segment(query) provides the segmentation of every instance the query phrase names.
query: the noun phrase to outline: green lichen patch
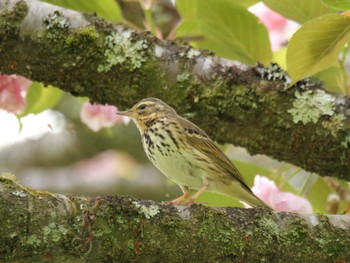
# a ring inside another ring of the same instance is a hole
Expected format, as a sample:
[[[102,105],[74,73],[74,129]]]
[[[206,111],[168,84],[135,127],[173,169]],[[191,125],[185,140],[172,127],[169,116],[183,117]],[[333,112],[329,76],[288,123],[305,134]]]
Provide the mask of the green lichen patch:
[[[341,144],[346,150],[350,144],[350,133],[347,133],[345,136],[344,140],[341,142]]]
[[[336,137],[339,130],[340,130],[343,128],[344,124],[343,121],[347,118],[342,114],[337,114],[332,116],[331,116],[329,120],[326,120],[322,122],[322,126],[329,130],[331,132],[332,136]]]
[[[141,204],[135,201],[133,202],[132,202],[138,210],[139,212],[140,213],[144,215],[146,219],[149,219],[153,217],[159,213],[160,213],[160,210],[158,206],[157,205],[153,205],[147,206]]]
[[[325,115],[332,116],[335,111],[335,98],[329,94],[322,90],[309,90],[302,92],[298,90],[294,94],[296,98],[293,102],[293,108],[289,109],[287,112],[291,114],[293,118],[293,122],[297,124],[300,120],[303,124],[312,123],[317,123],[320,117]]]
[[[201,54],[200,51],[192,48],[187,52],[187,58],[189,58],[189,59],[197,57]]]
[[[113,66],[118,65],[127,64],[130,68],[130,72],[141,67],[142,63],[146,61],[146,50],[149,46],[145,40],[134,40],[130,31],[125,31],[121,33],[112,32],[110,35],[106,36],[104,45],[105,49],[104,55],[105,59],[104,63],[99,65],[97,71],[100,72],[108,72]]]
[[[55,242],[56,243],[60,241],[62,237],[66,235],[68,233],[68,229],[66,229],[63,225],[59,225],[53,222],[48,225],[44,227],[43,228],[44,240],[47,241]]]
[[[190,76],[190,74],[186,72],[183,73],[178,75],[177,76],[176,78],[177,82],[182,82],[188,80]]]
[[[40,245],[42,241],[34,234],[32,235],[31,235],[27,238],[26,243],[27,245],[35,247],[41,246]]]
[[[13,195],[19,197],[25,197],[28,195],[22,190],[15,190],[10,193]]]
[[[47,15],[49,16],[44,17],[43,21],[46,26],[47,31],[46,36],[48,39],[54,42],[57,42],[63,39],[63,37],[68,30],[69,25],[68,20],[67,18],[60,14],[60,12],[56,11],[51,15]]]

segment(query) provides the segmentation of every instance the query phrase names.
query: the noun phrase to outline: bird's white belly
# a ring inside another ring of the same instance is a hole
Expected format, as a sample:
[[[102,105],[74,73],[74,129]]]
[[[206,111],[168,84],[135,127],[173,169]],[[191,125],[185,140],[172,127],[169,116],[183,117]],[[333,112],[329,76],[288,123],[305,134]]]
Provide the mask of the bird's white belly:
[[[154,164],[161,172],[169,178],[182,185],[188,187],[192,189],[199,189],[204,185],[201,173],[198,171],[191,174],[189,166],[183,156],[178,154],[174,154],[170,156],[160,156],[155,160],[157,160]]]
[[[202,188],[204,184],[203,179],[204,174],[202,170],[195,167],[191,167],[190,162],[190,158],[186,158],[188,154],[184,152],[179,153],[177,148],[174,146],[168,148],[161,145],[161,140],[153,135],[150,135],[150,138],[155,146],[151,149],[152,155],[147,148],[143,139],[144,148],[147,155],[151,162],[165,175],[180,185],[185,186],[191,189],[198,189]],[[162,150],[160,152],[158,146]],[[165,133],[164,136],[168,136]]]

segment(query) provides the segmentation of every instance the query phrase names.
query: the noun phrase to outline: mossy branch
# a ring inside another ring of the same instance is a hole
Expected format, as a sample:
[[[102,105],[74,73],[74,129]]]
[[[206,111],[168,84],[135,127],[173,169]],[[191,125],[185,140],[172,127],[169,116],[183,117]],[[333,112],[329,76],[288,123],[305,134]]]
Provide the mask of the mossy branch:
[[[0,262],[41,262],[47,260],[51,262],[76,262],[82,260],[86,262],[262,262],[285,262],[287,257],[289,262],[344,262],[350,259],[350,217],[343,215],[300,215],[288,213],[278,213],[262,208],[251,209],[231,208],[214,208],[197,205],[189,207],[167,205],[128,197],[112,196],[103,196],[96,198],[54,194],[26,188],[15,182],[14,176],[9,174],[0,176],[0,212],[2,220],[0,227]]]
[[[323,90],[319,83],[306,82],[285,90],[285,76],[271,68],[267,70],[260,67],[249,67],[219,58],[207,52],[194,50],[190,47],[158,40],[147,33],[137,33],[97,18],[66,10],[34,0],[0,0],[0,72],[9,74],[16,73],[34,80],[54,85],[74,95],[89,97],[92,101],[117,105],[120,109],[127,108],[140,99],[151,96],[161,98],[176,108],[180,114],[184,114],[202,128],[215,140],[245,147],[251,154],[265,154],[282,161],[287,161],[310,171],[329,176],[350,180],[350,151],[349,98],[338,97]]]

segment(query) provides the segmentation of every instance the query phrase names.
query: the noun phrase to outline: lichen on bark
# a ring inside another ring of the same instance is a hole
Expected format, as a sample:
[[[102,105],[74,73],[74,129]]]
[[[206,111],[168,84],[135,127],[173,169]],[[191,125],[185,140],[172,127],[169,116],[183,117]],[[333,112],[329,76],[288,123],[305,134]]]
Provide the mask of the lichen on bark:
[[[54,262],[70,261],[107,262],[259,262],[285,262],[287,257],[289,262],[309,262],[318,261],[327,262],[350,259],[350,217],[343,215],[302,215],[274,212],[266,208],[251,209],[206,207],[201,205],[188,207],[159,204],[152,201],[140,200],[131,197],[111,196],[90,197],[68,196],[37,191],[22,186],[16,182],[14,176],[2,175],[0,179],[0,212],[3,220],[0,226],[0,260],[11,262],[35,262],[47,260]]]
[[[6,0],[0,0],[3,7],[0,18],[0,34],[8,36],[0,39],[0,48],[1,52],[0,71],[9,74],[14,73],[26,76],[33,80],[56,86],[74,95],[89,97],[92,101],[116,105],[120,108],[128,108],[140,99],[147,97],[159,97],[172,105],[181,115],[185,115],[207,132],[212,138],[220,143],[231,143],[245,147],[251,154],[265,154],[280,160],[292,163],[312,172],[344,179],[350,179],[349,140],[350,127],[346,124],[349,120],[349,99],[335,96],[324,91],[319,83],[310,82],[305,85],[296,85],[286,91],[284,79],[266,79],[261,73],[261,67],[250,67],[219,58],[206,51],[199,51],[190,47],[159,40],[147,33],[136,33],[122,26],[118,26],[92,16],[84,16],[76,12],[45,4],[45,8],[38,9],[44,4],[38,1],[8,1],[12,3],[27,3],[31,10],[23,19],[24,11],[19,12],[18,18],[14,19],[7,15],[15,10],[10,8]],[[295,109],[294,105],[302,98],[296,98],[295,94],[308,94],[312,91],[309,97],[314,101],[318,94],[323,94],[322,98],[331,98],[331,115],[326,103],[319,106],[316,118]],[[54,20],[61,28],[47,26],[48,17],[51,25]],[[16,29],[9,34],[4,24]],[[295,122],[296,115],[300,119],[313,121]],[[101,65],[107,70],[97,70]],[[112,36],[117,36],[118,42],[114,41]],[[122,38],[126,33],[128,38]],[[112,48],[105,47],[112,44]]]

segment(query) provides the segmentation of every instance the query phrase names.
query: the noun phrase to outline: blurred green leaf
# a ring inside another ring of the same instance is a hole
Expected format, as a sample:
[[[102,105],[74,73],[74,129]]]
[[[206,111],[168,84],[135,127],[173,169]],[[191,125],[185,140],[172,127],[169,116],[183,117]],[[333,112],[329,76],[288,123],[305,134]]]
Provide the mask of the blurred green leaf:
[[[251,163],[235,161],[233,162],[236,167],[237,167],[245,181],[251,189],[254,183],[254,179],[257,174],[263,176],[270,178],[268,179],[273,179],[275,175],[271,170],[265,168],[252,163]]]
[[[177,28],[176,32],[176,36],[177,38],[182,37],[189,37],[200,36],[201,34],[200,28],[198,22],[199,21],[184,20],[184,22],[183,20],[178,28]]]
[[[197,15],[198,5],[198,0],[177,0],[176,3],[176,7],[182,18],[188,20],[192,20],[196,19]]]
[[[332,8],[339,10],[350,10],[350,1],[348,0],[322,0],[326,5]]]
[[[239,5],[243,7],[247,8],[259,2],[261,0],[230,0],[231,2]]]
[[[287,52],[287,64],[288,72],[292,78],[292,83],[321,71],[333,65],[337,62],[337,57],[341,49],[350,38],[350,17],[348,17],[336,14],[328,14],[305,23],[293,36],[289,44]]]
[[[63,94],[63,92],[57,88],[53,88],[55,87],[49,85],[49,86],[45,88],[42,83],[37,82],[33,82],[29,88],[26,98],[27,105],[26,108],[25,112],[20,115],[20,117],[22,117],[32,113],[35,114],[39,113],[44,110],[54,107],[59,101],[61,98]]]
[[[327,213],[327,199],[329,195],[329,194],[333,193],[333,191],[323,179],[324,178],[319,177],[312,187],[310,191],[309,199],[313,207],[315,213]]]
[[[181,16],[182,20],[182,21],[179,27],[177,28],[176,33],[176,37],[194,36],[198,36],[202,33],[200,33],[200,29],[197,18],[197,14],[198,0],[177,0],[176,3],[176,7]]]
[[[238,207],[244,207],[242,203],[237,199],[231,198],[227,196],[215,193],[209,192],[205,192],[199,196],[196,200],[196,202],[203,202],[207,205],[219,207],[226,207],[228,206],[233,207],[231,206]]]
[[[122,14],[117,1],[113,0],[102,0],[104,1],[96,0],[76,0],[72,1],[68,0],[41,0],[41,1],[66,8],[82,12],[92,13],[96,13],[99,17],[115,22],[121,22],[122,18]]]
[[[320,0],[282,0],[284,1],[278,0],[263,0],[264,3],[269,7],[283,16],[287,18],[295,21],[301,23],[303,23],[316,17],[329,13],[335,12],[334,10],[327,6]]]
[[[181,16],[182,21],[176,32],[176,37],[197,37],[201,35],[200,27],[197,18],[198,4],[202,4],[197,0],[176,0],[176,7]],[[246,8],[258,2],[258,0],[228,0],[231,2]]]
[[[272,61],[276,63],[282,68],[285,70],[287,69],[286,60],[287,48],[285,47],[278,50],[273,53],[273,57]]]
[[[315,77],[321,80],[326,90],[339,94],[346,95],[347,90],[343,90],[342,87],[342,72],[340,68],[335,66],[329,68],[315,74]]]
[[[259,21],[255,16],[242,7],[229,0],[223,0],[219,1],[213,0],[200,1],[197,14],[202,34],[206,40],[204,41],[196,42],[199,48],[206,48],[214,51],[217,55],[225,57],[229,59],[235,59],[247,64],[253,64],[259,61],[266,64],[272,57],[272,53],[267,30]]]

